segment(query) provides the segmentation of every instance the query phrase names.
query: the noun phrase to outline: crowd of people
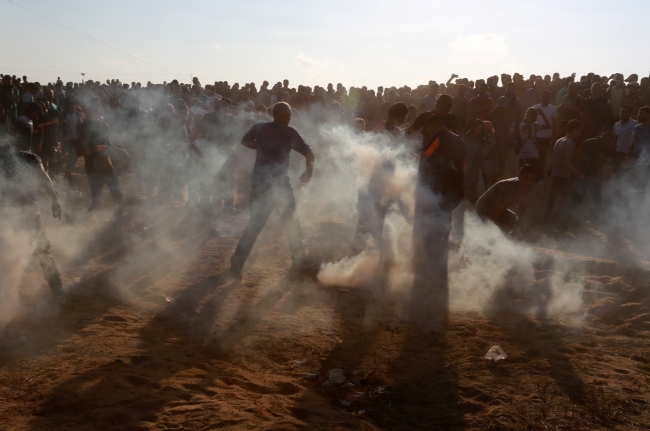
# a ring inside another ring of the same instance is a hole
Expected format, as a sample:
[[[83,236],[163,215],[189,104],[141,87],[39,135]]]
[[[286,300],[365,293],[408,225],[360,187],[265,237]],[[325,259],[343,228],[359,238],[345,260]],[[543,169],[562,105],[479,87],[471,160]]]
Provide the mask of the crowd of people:
[[[415,287],[434,294],[434,303],[446,303],[447,254],[452,211],[463,201],[485,221],[492,221],[506,232],[523,236],[525,226],[521,219],[533,184],[550,181],[550,191],[542,221],[555,229],[567,229],[575,219],[575,211],[589,193],[592,197],[590,221],[600,219],[604,178],[619,175],[631,166],[648,163],[650,147],[650,78],[631,74],[569,76],[531,75],[527,78],[515,72],[474,81],[454,75],[445,83],[372,89],[329,84],[325,87],[291,86],[288,80],[271,85],[265,80],[262,85],[221,82],[203,86],[196,77],[190,85],[173,81],[160,84],[124,83],[118,80],[40,83],[3,74],[0,98],[0,127],[4,181],[1,208],[22,208],[32,214],[34,229],[41,239],[37,253],[55,295],[64,295],[35,204],[36,196],[20,175],[23,166],[31,166],[52,198],[52,213],[59,218],[62,212],[51,182],[70,180],[82,156],[91,197],[89,212],[99,209],[102,189],[105,184],[115,200],[115,229],[119,231],[125,203],[119,176],[125,170],[135,171],[139,187],[152,199],[164,200],[180,197],[188,186],[187,204],[203,212],[210,219],[215,219],[222,208],[232,208],[239,166],[228,161],[237,141],[256,151],[256,160],[248,190],[251,218],[231,263],[234,277],[241,278],[243,264],[273,208],[279,213],[289,236],[294,267],[299,268],[305,263],[299,224],[295,215],[295,202],[287,174],[291,149],[305,156],[307,168],[301,179],[304,183],[310,180],[316,156],[297,130],[307,126],[332,125],[348,126],[356,134],[379,133],[396,140],[415,142],[410,149],[419,157],[415,212],[413,220]],[[387,204],[371,180],[368,189],[359,194],[359,223],[355,243],[366,234],[380,241]],[[226,161],[207,175],[202,175],[206,158]],[[519,175],[508,179],[507,161],[518,160]],[[376,167],[390,174],[395,164],[389,160]],[[441,280],[437,289],[430,286]]]

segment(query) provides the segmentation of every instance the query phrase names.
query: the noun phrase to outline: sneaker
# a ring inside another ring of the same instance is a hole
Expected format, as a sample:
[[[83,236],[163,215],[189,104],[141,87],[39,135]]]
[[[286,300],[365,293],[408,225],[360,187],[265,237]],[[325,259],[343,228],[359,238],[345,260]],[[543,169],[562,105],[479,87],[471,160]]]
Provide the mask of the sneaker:
[[[231,269],[230,267],[232,277],[236,280],[242,280],[242,266],[237,256],[232,256],[231,259]]]

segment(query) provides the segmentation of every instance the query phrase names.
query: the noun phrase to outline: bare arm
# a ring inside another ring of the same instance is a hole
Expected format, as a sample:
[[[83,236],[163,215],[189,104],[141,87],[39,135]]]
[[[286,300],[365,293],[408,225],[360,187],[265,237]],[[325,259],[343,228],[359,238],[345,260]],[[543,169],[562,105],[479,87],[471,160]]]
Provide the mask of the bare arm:
[[[301,182],[305,183],[309,182],[312,176],[315,162],[315,157],[314,153],[311,151],[304,155],[306,162],[306,169],[304,173],[302,174],[300,178]]]
[[[500,204],[497,204],[493,213],[491,217],[491,220],[496,223],[499,218],[504,210],[506,209],[505,205],[498,203]]]
[[[43,189],[51,200],[52,204],[51,208],[52,210],[53,217],[60,219],[61,217],[61,208],[53,185],[51,180],[49,176],[44,169],[43,165],[39,163],[36,169],[36,174],[41,185]]]
[[[570,172],[574,174],[580,178],[584,178],[584,177],[580,171],[572,165],[571,160],[572,154],[567,153],[568,154],[565,154],[564,162],[563,160],[564,165]]]
[[[521,199],[518,205],[518,221],[516,227],[516,233],[519,238],[523,238],[525,231],[525,225],[523,221],[526,211],[528,195],[527,195]]]
[[[248,148],[256,150],[257,148],[257,146],[256,139],[249,141],[245,141],[243,138],[241,141],[241,145],[242,145]]]

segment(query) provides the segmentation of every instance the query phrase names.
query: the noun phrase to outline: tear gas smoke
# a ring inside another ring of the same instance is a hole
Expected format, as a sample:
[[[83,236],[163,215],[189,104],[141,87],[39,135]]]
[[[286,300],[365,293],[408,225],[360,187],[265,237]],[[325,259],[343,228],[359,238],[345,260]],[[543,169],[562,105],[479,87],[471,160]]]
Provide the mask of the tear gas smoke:
[[[383,200],[394,203],[386,219],[384,234],[392,260],[387,285],[389,290],[408,298],[411,281],[411,238],[419,136],[397,141],[383,135],[372,133],[357,133],[335,121],[316,122],[312,117],[318,113],[295,113],[291,125],[299,131],[316,155],[314,178],[306,187],[295,187],[298,212],[303,226],[326,222],[340,226],[338,237],[329,239],[337,250],[334,258],[325,260],[317,277],[325,285],[373,288],[381,253],[379,245],[370,240],[363,252],[353,255],[349,251],[357,221],[358,192],[366,189],[378,166],[387,161],[394,163],[395,172],[380,179]],[[205,139],[195,141],[204,157],[195,158],[185,152],[186,140],[178,131],[162,126],[159,118],[172,117],[166,99],[153,94],[139,105],[136,100],[123,100],[124,111],[103,113],[110,126],[113,144],[130,152],[134,159],[131,175],[123,184],[134,183],[147,189],[149,201],[138,208],[147,227],[164,219],[165,229],[155,230],[156,246],[154,250],[136,250],[104,279],[127,298],[134,294],[135,281],[158,263],[155,257],[173,251],[174,228],[182,222],[182,215],[162,209],[160,202],[148,203],[152,200],[187,199],[188,207],[208,203],[210,217],[206,224],[215,224],[219,214],[215,200],[219,195],[214,177],[226,162],[235,182],[235,204],[248,194],[255,152],[238,144],[249,126],[269,118],[239,110],[221,122],[217,139],[221,143],[235,148],[230,157],[227,150]],[[500,289],[507,285],[526,290],[541,283],[535,275],[540,253],[529,245],[510,240],[494,227],[467,216],[464,239],[450,262],[450,291],[452,308],[458,310],[485,310]],[[88,251],[89,247],[115,238],[100,237],[106,217],[112,210],[106,209],[92,217],[94,222],[83,221],[86,202],[74,207],[61,196],[74,191],[61,182],[57,186],[65,214],[72,215],[72,225],[47,223],[46,233],[52,241],[53,251],[65,276],[65,267]],[[3,274],[0,295],[0,326],[10,320],[18,300],[18,287],[31,255],[29,241],[5,228],[0,239],[0,269]],[[555,259],[545,309],[549,314],[574,313],[581,307],[580,276],[576,276],[573,283],[567,284],[562,274],[572,270],[569,263]],[[634,229],[644,250],[650,247],[644,223],[650,211],[647,198],[623,193],[619,202],[611,211],[611,226],[625,226],[629,217],[634,216]],[[293,154],[290,163],[290,177],[294,182],[304,169],[304,159]],[[140,242],[141,229],[133,229],[120,240],[123,244],[134,245]],[[112,208],[112,202],[104,196],[104,208]],[[82,192],[87,196],[87,185],[82,177]],[[40,205],[42,214],[49,212],[45,205]],[[278,225],[271,220],[266,230]],[[627,203],[636,200],[634,208]]]

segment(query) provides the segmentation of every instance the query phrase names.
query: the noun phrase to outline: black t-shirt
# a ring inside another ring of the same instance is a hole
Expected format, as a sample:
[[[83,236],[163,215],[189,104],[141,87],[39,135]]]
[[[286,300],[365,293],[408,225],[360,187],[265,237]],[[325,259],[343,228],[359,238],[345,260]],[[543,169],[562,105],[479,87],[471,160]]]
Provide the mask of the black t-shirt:
[[[268,122],[255,124],[243,137],[242,141],[249,142],[256,141],[257,149],[252,181],[254,185],[260,185],[267,182],[284,181],[288,181],[288,169],[290,154],[292,149],[303,155],[307,154],[312,151],[297,131],[291,127],[274,122]]]
[[[444,123],[447,129],[455,133],[458,131],[458,118],[455,114],[449,113],[444,119]],[[413,124],[417,126],[423,124],[425,119],[430,115],[435,113],[435,111],[427,111],[419,114]]]
[[[465,153],[463,140],[453,133],[447,130],[442,131],[426,139],[421,152],[418,176],[419,183],[442,197],[440,208],[444,211],[452,211],[463,198],[463,192]]]
[[[26,151],[31,151],[32,147],[33,138],[33,134],[34,130],[32,121],[25,116],[21,116],[14,121],[14,129],[16,133],[16,141],[21,150]]]
[[[579,169],[581,173],[587,176],[594,176],[598,175],[598,163],[600,158],[605,155],[607,148],[606,142],[600,137],[584,140],[579,149],[580,151]]]
[[[36,189],[38,180],[34,170],[43,161],[34,153],[19,150],[12,146],[5,145],[0,147],[0,206],[19,206],[32,204],[36,204]]]
[[[82,131],[81,133],[84,138],[83,150],[86,174],[110,174],[114,171],[112,162],[106,148],[110,143],[110,132],[109,125],[103,121],[93,120],[86,120],[82,125]]]

